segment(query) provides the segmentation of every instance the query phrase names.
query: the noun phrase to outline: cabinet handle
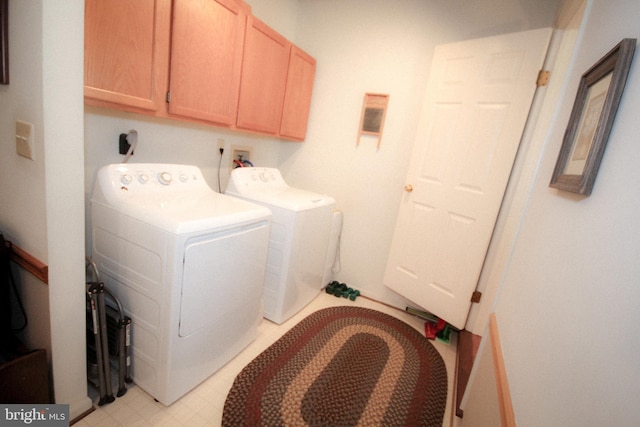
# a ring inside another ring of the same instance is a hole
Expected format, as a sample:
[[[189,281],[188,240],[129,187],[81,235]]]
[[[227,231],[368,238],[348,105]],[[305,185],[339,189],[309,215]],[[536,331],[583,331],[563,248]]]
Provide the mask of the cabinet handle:
[[[407,192],[412,192],[413,190],[413,189],[412,185],[408,184],[404,186],[404,191]]]

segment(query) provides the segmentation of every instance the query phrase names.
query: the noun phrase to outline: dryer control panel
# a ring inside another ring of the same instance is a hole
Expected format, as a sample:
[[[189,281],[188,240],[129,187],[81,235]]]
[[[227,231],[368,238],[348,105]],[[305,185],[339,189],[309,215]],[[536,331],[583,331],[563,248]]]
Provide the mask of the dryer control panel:
[[[199,168],[191,165],[126,163],[105,166],[99,170],[91,199],[92,208],[100,207],[137,220],[174,234],[183,234],[213,229],[259,218],[267,218],[271,213],[265,208],[229,197],[214,191],[207,184]]]
[[[161,203],[173,194],[210,192],[212,191],[206,182],[199,168],[191,165],[162,164],[148,163],[124,163],[107,165],[99,170],[92,200],[102,200],[112,205],[127,202]]]
[[[335,205],[335,200],[326,195],[291,187],[284,181],[279,170],[272,168],[261,168],[249,167],[247,168],[237,168],[233,170],[225,194],[268,205],[281,207],[293,211],[300,211],[324,206]]]
[[[276,189],[286,189],[288,186],[284,180],[279,170],[275,168],[265,168],[247,167],[245,168],[237,168],[232,171],[230,180],[228,185],[227,192],[231,191],[242,194],[247,193],[252,193],[256,191],[266,191]]]
[[[115,164],[106,166],[99,171],[97,178],[102,189],[105,193],[114,192],[119,194],[132,192],[137,193],[150,193],[172,191],[190,191],[209,188],[205,181],[199,168],[191,165],[159,164],[142,163],[136,164],[128,164]]]

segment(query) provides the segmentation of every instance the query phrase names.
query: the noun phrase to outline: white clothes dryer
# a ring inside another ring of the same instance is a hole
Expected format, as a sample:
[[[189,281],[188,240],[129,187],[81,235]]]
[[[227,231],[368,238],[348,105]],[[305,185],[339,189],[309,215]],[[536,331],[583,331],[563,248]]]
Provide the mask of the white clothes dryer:
[[[108,165],[99,170],[91,199],[92,253],[106,287],[120,299],[127,315],[131,318],[132,377],[135,383],[164,405],[169,405],[199,384],[235,356],[257,337],[257,328],[263,317],[263,289],[271,215],[268,209],[214,192],[206,183],[199,169],[195,166],[160,164],[132,164]]]
[[[335,200],[330,196],[290,187],[283,179],[278,169],[269,168],[246,167],[233,169],[225,194],[244,199],[269,208],[273,214],[264,291],[264,317],[280,325],[312,301],[326,284],[323,279],[331,232]]]

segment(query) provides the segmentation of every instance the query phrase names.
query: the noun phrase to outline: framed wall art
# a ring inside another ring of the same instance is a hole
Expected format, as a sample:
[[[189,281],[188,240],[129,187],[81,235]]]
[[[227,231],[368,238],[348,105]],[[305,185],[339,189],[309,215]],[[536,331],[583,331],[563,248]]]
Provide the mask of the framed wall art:
[[[9,84],[9,64],[8,47],[8,0],[0,0],[0,84]]]
[[[365,93],[362,110],[357,145],[359,145],[361,135],[368,135],[376,137],[378,138],[377,147],[379,149],[382,136],[389,98],[389,94],[383,94]]]
[[[636,46],[636,39],[624,39],[582,75],[575,100],[556,165],[549,186],[555,188],[587,196],[591,193],[624,88]]]

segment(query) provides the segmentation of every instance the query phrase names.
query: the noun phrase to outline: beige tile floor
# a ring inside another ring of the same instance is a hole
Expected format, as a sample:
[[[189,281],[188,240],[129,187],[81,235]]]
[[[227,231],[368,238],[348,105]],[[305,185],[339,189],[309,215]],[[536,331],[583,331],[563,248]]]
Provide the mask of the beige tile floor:
[[[352,305],[375,309],[394,316],[406,322],[424,334],[424,321],[403,311],[360,297],[354,302],[344,298],[339,298],[322,292],[314,301],[282,325],[277,325],[264,319],[259,327],[257,339],[246,348],[235,358],[189,393],[168,407],[163,406],[142,390],[134,385],[130,387],[126,394],[110,404],[99,407],[92,413],[75,423],[75,427],[160,426],[174,427],[179,426],[197,427],[202,426],[220,426],[224,403],[235,377],[249,362],[297,323],[311,313],[323,308],[338,305]],[[456,353],[456,334],[452,334],[451,344],[432,341],[444,359],[447,368],[449,388],[447,406],[442,426],[450,426],[452,422],[451,409]]]

